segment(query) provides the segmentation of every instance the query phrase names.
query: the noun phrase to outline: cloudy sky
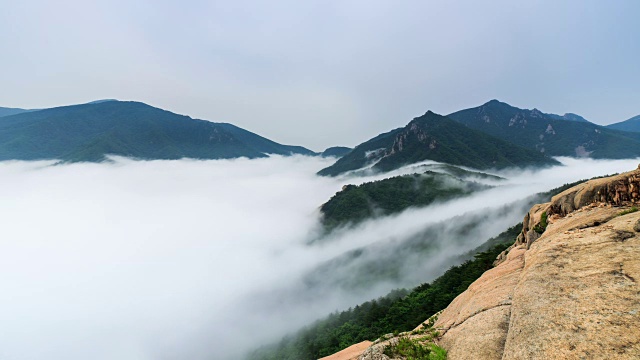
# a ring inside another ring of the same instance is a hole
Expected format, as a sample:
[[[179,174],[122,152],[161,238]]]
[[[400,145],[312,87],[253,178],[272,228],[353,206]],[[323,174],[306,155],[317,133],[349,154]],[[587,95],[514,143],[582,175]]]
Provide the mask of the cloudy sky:
[[[634,0],[606,1],[438,1],[188,1],[115,0],[105,1],[56,0],[0,0],[0,44],[4,53],[0,60],[0,106],[34,108],[86,102],[104,98],[141,101],[176,112],[207,120],[231,122],[279,142],[302,145],[318,151],[329,145],[353,146],[377,134],[402,125],[429,109],[444,114],[463,108],[477,106],[495,97],[516,106],[558,113],[575,112],[596,123],[609,124],[640,114],[640,31],[636,30],[640,3]]]

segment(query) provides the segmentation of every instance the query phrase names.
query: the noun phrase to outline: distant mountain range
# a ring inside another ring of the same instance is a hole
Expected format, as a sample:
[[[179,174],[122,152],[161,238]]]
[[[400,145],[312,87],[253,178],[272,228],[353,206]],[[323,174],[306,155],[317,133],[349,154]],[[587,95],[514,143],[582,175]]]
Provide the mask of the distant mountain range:
[[[599,126],[578,115],[570,113],[562,115],[544,113],[536,109],[522,109],[494,100],[477,107],[455,112],[445,117],[429,112],[413,120],[406,126],[379,135],[353,148],[337,146],[318,154],[301,146],[283,145],[231,124],[198,120],[137,102],[110,100],[98,100],[91,103],[37,110],[0,107],[0,160],[25,160],[56,159],[68,162],[88,161],[97,162],[104,161],[109,154],[142,159],[177,159],[181,158],[214,159],[245,157],[250,158],[266,157],[270,154],[285,155],[317,155],[340,158],[335,164],[318,173],[332,176],[368,166],[377,171],[389,171],[404,165],[429,160],[482,169],[556,164],[549,156],[566,156],[602,158],[630,158],[640,156],[640,116],[613,125]]]
[[[427,160],[431,160],[456,165],[466,166],[478,169],[549,165],[558,163],[540,152],[524,148],[517,145],[486,134],[463,125],[448,118],[429,111],[422,116],[414,119],[406,126],[377,136],[359,145],[332,165],[320,171],[319,175],[333,176],[370,165],[374,170],[385,171],[393,170],[405,165]]]
[[[116,155],[142,159],[177,159],[182,158],[215,159],[245,157],[250,158],[265,157],[269,154],[290,155],[294,154],[315,155],[314,152],[303,147],[280,144],[230,124],[198,120],[137,102],[111,100],[32,111],[2,108],[4,115],[0,119],[0,160],[23,160],[56,159],[71,162],[86,161],[97,162],[105,160],[107,155]]]
[[[553,156],[569,156],[618,159],[636,157],[640,156],[640,134],[616,130],[614,126],[610,127],[605,127],[594,124],[574,114],[567,114],[563,116],[543,113],[536,109],[530,110],[517,108],[505,103],[493,100],[478,107],[462,110],[448,115],[448,117],[469,127],[504,140]]]

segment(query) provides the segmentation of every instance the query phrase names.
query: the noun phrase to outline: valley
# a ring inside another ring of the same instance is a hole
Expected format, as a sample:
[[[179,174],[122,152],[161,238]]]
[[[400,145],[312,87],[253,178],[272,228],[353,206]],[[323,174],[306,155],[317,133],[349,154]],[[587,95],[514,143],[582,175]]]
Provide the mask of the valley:
[[[320,154],[299,146],[282,145],[231,124],[196,120],[142,104],[110,100],[66,107],[28,111],[12,110],[0,118],[0,144],[5,161],[0,163],[0,174],[16,184],[2,213],[11,225],[4,229],[3,236],[19,240],[4,264],[25,271],[24,266],[41,269],[65,259],[65,269],[82,269],[83,276],[95,277],[114,264],[122,264],[126,279],[114,272],[86,288],[64,291],[47,289],[45,298],[66,299],[59,315],[74,314],[80,297],[102,304],[93,295],[107,289],[119,294],[114,301],[132,318],[113,322],[114,328],[131,328],[132,337],[149,336],[138,324],[145,311],[137,306],[162,293],[165,286],[183,289],[176,298],[157,303],[167,314],[156,321],[161,330],[181,318],[181,340],[167,343],[164,351],[185,356],[184,342],[195,345],[189,357],[310,360],[328,356],[356,344],[411,330],[442,310],[493,266],[494,260],[508,248],[522,230],[522,216],[533,206],[585,179],[623,171],[639,160],[548,156],[545,151],[511,143],[429,111],[398,129],[382,134],[355,147],[331,147]],[[44,279],[63,290],[67,281],[86,281],[53,265]],[[10,287],[16,296],[25,297],[43,281],[39,277],[21,279],[22,288]],[[544,121],[558,121],[581,126],[596,126],[569,115],[563,117],[544,114]],[[50,224],[45,232],[19,230],[26,218]],[[177,310],[197,297],[203,300],[192,316]],[[202,338],[214,333],[225,344],[213,349]],[[77,320],[73,326],[88,329],[87,336],[99,337],[98,329]],[[82,219],[83,227],[70,231],[66,218]],[[56,317],[38,324],[46,331],[60,324]],[[89,309],[86,315],[94,322],[108,321]],[[33,335],[43,344],[42,351],[52,351],[41,333]],[[146,284],[125,295],[120,290],[142,282]],[[60,351],[71,351],[72,342],[62,341]],[[229,269],[242,269],[234,275],[222,276]],[[43,311],[53,311],[49,304],[39,304]],[[38,209],[25,218],[24,208]],[[46,237],[55,247],[38,242]],[[417,345],[413,351],[432,351]],[[252,343],[238,342],[249,335]]]

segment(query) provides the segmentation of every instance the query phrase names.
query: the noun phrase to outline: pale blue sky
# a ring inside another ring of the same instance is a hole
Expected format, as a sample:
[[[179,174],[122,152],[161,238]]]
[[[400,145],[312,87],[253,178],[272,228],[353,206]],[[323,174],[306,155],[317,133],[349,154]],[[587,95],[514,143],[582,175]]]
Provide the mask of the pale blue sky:
[[[353,146],[377,134],[402,125],[429,109],[444,114],[496,98],[514,105],[556,113],[575,112],[596,123],[607,124],[640,115],[640,56],[639,1],[382,1],[160,1],[0,0],[0,67],[0,106],[34,108],[79,103],[105,98],[136,100],[197,118],[230,122],[283,143],[303,145],[316,150],[332,145]]]

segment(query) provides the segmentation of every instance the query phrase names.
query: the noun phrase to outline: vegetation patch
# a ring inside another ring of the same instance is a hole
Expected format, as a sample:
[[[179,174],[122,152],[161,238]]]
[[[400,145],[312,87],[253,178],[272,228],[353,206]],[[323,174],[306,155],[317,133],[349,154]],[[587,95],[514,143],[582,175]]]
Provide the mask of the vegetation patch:
[[[539,223],[534,227],[534,231],[535,231],[539,234],[543,234],[546,229],[548,225],[548,219],[547,212],[543,212],[541,216],[541,219]]]
[[[399,338],[391,344],[386,346],[383,351],[384,354],[392,358],[403,358],[409,360],[442,360],[446,359],[446,350],[432,343],[427,343],[425,344],[418,340],[410,338],[407,335]]]
[[[438,312],[429,318],[426,322],[422,323],[420,328],[416,329],[411,332],[412,335],[418,335],[427,334],[431,336],[431,338],[435,338],[439,336],[437,330],[433,329],[433,327],[439,316],[441,312]]]
[[[639,210],[638,207],[634,206],[632,206],[632,207],[617,214],[617,216],[621,216],[626,215],[628,214],[637,212]]]

